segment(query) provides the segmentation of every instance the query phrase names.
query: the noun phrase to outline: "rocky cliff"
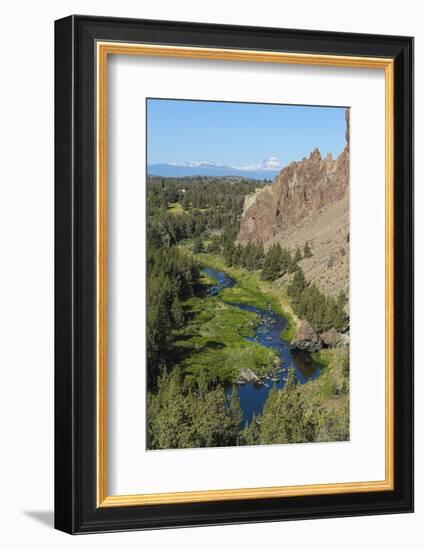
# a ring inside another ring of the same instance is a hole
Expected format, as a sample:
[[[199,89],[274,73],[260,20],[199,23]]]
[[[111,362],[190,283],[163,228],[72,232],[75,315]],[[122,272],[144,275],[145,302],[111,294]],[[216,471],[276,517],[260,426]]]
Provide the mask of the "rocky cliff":
[[[303,161],[293,162],[284,168],[275,179],[273,184],[246,198],[238,239],[242,244],[251,241],[262,243],[266,249],[277,240],[286,248],[303,247],[307,240],[311,246],[313,254],[312,258],[302,260],[300,264],[308,280],[313,280],[323,291],[335,294],[341,289],[348,290],[349,223],[349,110],[346,110],[346,146],[336,160],[329,154],[323,159],[317,148]]]

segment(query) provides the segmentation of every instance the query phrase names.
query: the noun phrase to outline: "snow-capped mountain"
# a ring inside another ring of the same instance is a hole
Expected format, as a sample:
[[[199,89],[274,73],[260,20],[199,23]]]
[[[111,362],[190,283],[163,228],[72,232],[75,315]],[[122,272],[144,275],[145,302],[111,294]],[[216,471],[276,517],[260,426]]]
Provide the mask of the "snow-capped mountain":
[[[261,179],[272,179],[280,172],[284,165],[277,157],[270,157],[257,164],[241,166],[220,164],[214,161],[209,160],[205,160],[185,162],[173,162],[157,164],[148,164],[148,174],[153,175],[173,177],[193,176],[197,175],[210,176],[244,176],[248,178]]]
[[[222,166],[224,165],[220,165],[213,161],[207,160],[199,160],[201,161],[187,162],[171,162],[167,164],[174,166],[195,167],[215,167]]]
[[[261,164],[261,169],[273,169],[278,170],[280,171],[284,166],[283,162],[277,158],[275,157],[270,157],[270,158],[263,160]]]
[[[272,157],[263,160],[260,164],[254,164],[246,166],[231,166],[232,168],[242,170],[253,171],[257,171],[272,170],[279,171],[283,168],[284,164],[277,157]]]

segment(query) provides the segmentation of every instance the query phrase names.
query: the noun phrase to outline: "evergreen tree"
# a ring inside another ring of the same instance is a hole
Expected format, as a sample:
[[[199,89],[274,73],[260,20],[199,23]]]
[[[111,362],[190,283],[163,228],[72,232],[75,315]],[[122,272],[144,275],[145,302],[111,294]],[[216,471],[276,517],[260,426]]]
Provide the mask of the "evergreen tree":
[[[188,210],[190,207],[190,199],[188,194],[186,193],[185,192],[182,202],[183,209]]]
[[[204,247],[203,242],[200,238],[196,238],[194,242],[193,249],[193,253],[197,254],[200,253],[204,252]]]
[[[223,253],[224,259],[226,263],[229,267],[233,265],[233,257],[235,249],[234,245],[232,241],[225,243]]]
[[[272,245],[268,251],[265,257],[263,264],[261,275],[261,279],[268,280],[272,281],[278,278],[281,272],[282,256],[282,251],[281,247],[279,243]]]
[[[253,243],[249,242],[248,242],[246,246],[244,247],[241,259],[242,266],[249,270],[253,270],[253,261],[254,247]]]
[[[173,328],[181,328],[184,324],[185,319],[184,312],[182,305],[179,299],[175,298],[172,304],[171,311],[173,322]]]
[[[281,269],[283,273],[286,273],[289,269],[292,262],[292,260],[290,252],[288,249],[284,248],[282,251],[281,262]]]
[[[302,294],[306,286],[306,280],[303,272],[300,268],[295,273],[291,282],[287,290],[288,293],[293,302],[294,306],[296,306],[300,303]]]
[[[259,444],[260,432],[260,418],[256,417],[254,412],[250,424],[246,423],[242,433],[240,437],[242,445],[255,445]]]
[[[218,237],[214,236],[209,244],[207,248],[208,253],[219,254],[221,250],[221,249]]]
[[[230,398],[229,407],[229,412],[232,423],[233,432],[232,439],[237,443],[238,443],[240,427],[241,422],[243,416],[240,404],[240,400],[238,394],[237,387],[233,386]]]
[[[304,253],[304,258],[308,258],[312,257],[312,252],[310,247],[308,241],[306,241],[304,246],[303,255]]]
[[[325,301],[325,311],[323,317],[322,328],[324,332],[336,327],[334,325],[337,312],[336,304],[335,300],[331,297],[327,297]]]
[[[241,261],[243,250],[243,248],[240,243],[239,245],[238,243],[237,247],[234,248],[234,251],[232,257],[232,265],[236,266],[240,266],[241,265]]]
[[[345,292],[341,291],[338,297],[337,302],[335,306],[334,325],[335,330],[346,330],[348,327],[348,320],[347,316],[345,312],[345,306],[347,302],[347,298]]]
[[[216,388],[206,393],[203,398],[195,399],[191,406],[192,412],[191,414],[193,427],[193,432],[190,443],[185,447],[214,447],[231,445],[235,444],[234,438],[233,421],[228,410],[225,392],[221,386],[217,386]]]
[[[283,390],[278,390],[275,386],[270,392],[266,401],[261,418],[260,433],[260,443],[265,444],[288,443],[296,443],[314,441],[316,432],[317,424],[316,417],[309,414],[307,401],[305,399],[301,390],[297,385],[294,370],[290,369],[288,377]]]
[[[297,263],[292,260],[294,259],[292,259],[289,265],[288,269],[288,273],[292,274],[299,270],[299,267]]]
[[[181,448],[187,440],[191,429],[191,422],[189,406],[187,408],[187,401],[181,390],[181,378],[179,370],[176,369],[169,374],[164,373],[158,382],[158,390],[157,395],[149,393],[147,404],[147,416],[148,424],[147,428],[148,438],[148,445],[150,449],[171,448]]]
[[[157,393],[148,392],[147,407],[147,421],[148,445],[149,449],[212,447],[237,445],[240,431],[241,411],[236,389],[231,396],[229,404],[223,386],[217,386],[212,389],[208,388],[206,383],[200,381],[197,393],[192,391],[184,385],[181,373],[178,368],[174,368],[169,374],[165,370],[158,381]]]
[[[327,306],[328,300],[326,300],[325,296],[318,291],[317,296],[317,301],[316,308],[314,312],[313,316],[310,321],[315,328],[318,332],[322,332],[331,327],[326,325],[325,321],[326,317]]]
[[[301,253],[299,247],[297,247],[289,265],[288,270],[289,273],[293,273],[296,272],[299,268],[298,263],[302,258]]]
[[[295,252],[293,259],[293,262],[297,264],[302,258],[302,255],[299,246],[297,246]]]
[[[263,263],[264,257],[264,251],[262,243],[257,245],[255,245],[253,254],[252,265],[253,270],[257,270],[261,268]]]
[[[147,316],[147,370],[148,386],[152,388],[155,387],[157,378],[162,368],[167,365],[171,350],[172,339],[172,318],[170,314],[170,309],[172,297],[172,290],[169,281],[163,273],[160,277],[152,276],[148,276],[148,293]]]

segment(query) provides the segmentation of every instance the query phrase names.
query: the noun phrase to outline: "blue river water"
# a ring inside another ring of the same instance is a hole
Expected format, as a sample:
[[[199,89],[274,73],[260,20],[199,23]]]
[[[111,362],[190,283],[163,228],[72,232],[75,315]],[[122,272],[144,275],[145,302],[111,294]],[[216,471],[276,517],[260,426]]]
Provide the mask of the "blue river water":
[[[287,325],[287,319],[270,309],[262,309],[240,303],[228,302],[230,305],[246,311],[252,312],[257,315],[259,322],[255,329],[255,336],[245,338],[250,341],[254,341],[266,347],[277,351],[281,363],[279,372],[275,376],[260,383],[247,383],[237,386],[243,417],[242,424],[250,423],[254,413],[257,415],[261,413],[265,402],[272,387],[283,388],[287,375],[288,369],[293,368],[296,376],[297,382],[302,384],[312,379],[316,379],[320,374],[320,365],[314,361],[309,352],[293,349],[289,343],[281,339],[280,334]],[[235,280],[230,277],[224,272],[205,267],[203,271],[216,281],[216,284],[210,287],[208,293],[212,296],[217,296],[224,288],[230,288],[236,284]],[[230,394],[231,388],[226,391]]]

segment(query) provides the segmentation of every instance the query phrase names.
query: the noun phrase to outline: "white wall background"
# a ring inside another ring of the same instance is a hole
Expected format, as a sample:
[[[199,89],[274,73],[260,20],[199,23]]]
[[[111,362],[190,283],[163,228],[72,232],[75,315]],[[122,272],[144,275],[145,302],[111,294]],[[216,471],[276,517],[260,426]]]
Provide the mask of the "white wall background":
[[[16,0],[2,7],[0,94],[0,260],[0,365],[2,376],[0,387],[0,542],[4,548],[13,549],[31,545],[37,548],[132,548],[224,548],[235,546],[250,549],[266,544],[303,549],[310,546],[317,550],[370,548],[377,546],[389,550],[401,547],[411,549],[422,548],[424,513],[424,478],[422,465],[424,457],[424,401],[421,396],[424,382],[422,347],[418,346],[416,356],[416,514],[405,515],[279,523],[73,537],[52,530],[53,479],[53,20],[73,13],[133,17],[360,32],[414,35],[416,39],[416,201],[418,214],[424,198],[422,151],[424,147],[423,113],[424,81],[424,33],[420,3],[413,0],[374,2],[363,0],[343,2],[335,0],[284,2],[280,0],[263,0],[250,4],[244,0],[202,2],[198,0],[157,0],[147,3],[124,0],[45,1],[33,2]],[[424,216],[416,216],[416,281],[424,279],[423,237]],[[424,329],[422,289],[416,286],[416,337],[419,343]]]

